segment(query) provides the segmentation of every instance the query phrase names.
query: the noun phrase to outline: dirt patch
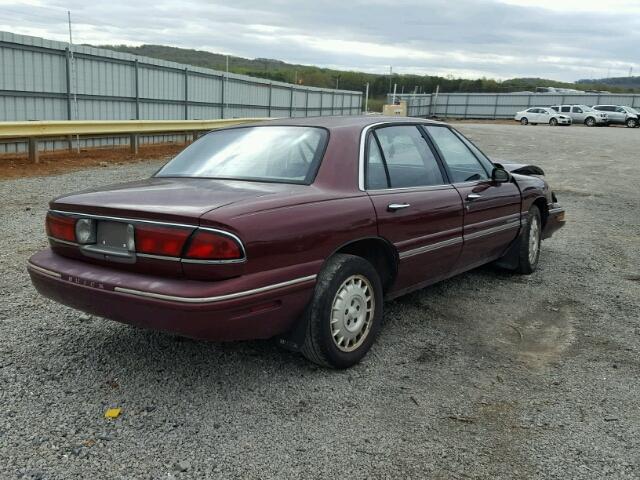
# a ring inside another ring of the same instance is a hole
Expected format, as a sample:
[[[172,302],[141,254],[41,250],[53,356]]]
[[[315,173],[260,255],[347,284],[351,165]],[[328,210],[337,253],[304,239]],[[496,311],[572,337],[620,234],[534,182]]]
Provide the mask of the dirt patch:
[[[79,153],[67,151],[44,152],[40,154],[40,160],[38,164],[30,163],[26,154],[0,154],[0,179],[6,179],[39,176],[55,175],[72,171],[99,166],[109,167],[107,166],[135,163],[152,159],[156,160],[170,158],[185,148],[185,144],[158,144],[141,146],[137,155],[133,154],[127,146],[121,147],[82,149]]]

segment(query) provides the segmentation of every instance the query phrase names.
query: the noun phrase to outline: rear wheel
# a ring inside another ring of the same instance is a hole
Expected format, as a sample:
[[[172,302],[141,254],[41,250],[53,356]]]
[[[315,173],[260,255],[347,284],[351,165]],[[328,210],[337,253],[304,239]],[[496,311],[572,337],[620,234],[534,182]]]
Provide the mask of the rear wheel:
[[[638,120],[633,118],[628,118],[625,123],[628,128],[634,128],[638,127]]]
[[[540,211],[537,206],[533,205],[528,212],[527,223],[520,244],[519,258],[518,265],[516,269],[519,273],[530,274],[536,270],[538,264],[540,253],[542,227]]]
[[[371,347],[381,327],[383,302],[381,281],[375,269],[369,262],[358,256],[338,254],[328,260],[327,264],[318,277],[313,297],[305,313],[308,324],[305,340],[301,350],[306,358],[323,366],[335,368],[348,368],[359,362],[366,354]]]
[[[522,117],[524,118],[521,118],[520,123],[523,125],[527,125],[529,123],[527,118],[526,117]]]
[[[586,126],[590,127],[594,127],[596,125],[596,121],[595,118],[591,117],[587,117],[584,122]]]
[[[551,118],[549,122],[550,126],[557,126],[558,124],[558,120],[555,118]]]

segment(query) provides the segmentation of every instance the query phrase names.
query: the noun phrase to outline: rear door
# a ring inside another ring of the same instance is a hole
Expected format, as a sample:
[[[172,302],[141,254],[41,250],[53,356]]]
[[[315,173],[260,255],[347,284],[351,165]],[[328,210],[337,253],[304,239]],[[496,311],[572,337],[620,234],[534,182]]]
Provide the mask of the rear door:
[[[448,275],[457,262],[462,246],[463,213],[462,201],[458,192],[447,180],[445,172],[434,151],[425,139],[425,133],[416,125],[403,124],[379,127],[369,132],[366,140],[365,157],[365,188],[373,203],[377,215],[379,234],[395,246],[399,254],[399,270],[394,290],[399,290],[420,284],[432,283]]]
[[[463,249],[454,271],[462,271],[486,263],[499,257],[516,237],[520,226],[521,193],[515,182],[497,183],[491,180],[492,163],[473,144],[457,132],[447,126],[441,125],[427,125],[425,128],[445,165],[449,178],[460,194],[463,201],[464,209]]]

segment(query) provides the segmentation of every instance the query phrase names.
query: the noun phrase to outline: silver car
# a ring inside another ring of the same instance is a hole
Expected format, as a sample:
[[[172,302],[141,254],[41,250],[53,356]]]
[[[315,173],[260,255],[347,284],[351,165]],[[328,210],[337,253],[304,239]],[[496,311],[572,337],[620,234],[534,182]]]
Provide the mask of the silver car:
[[[640,126],[640,114],[635,109],[626,106],[612,105],[595,105],[592,109],[607,113],[609,121],[609,124],[616,124],[625,125],[630,128],[635,128]]]
[[[586,105],[562,105],[558,106],[551,106],[550,108],[564,115],[567,115],[571,117],[574,124],[579,123],[583,123],[587,126],[592,127],[598,125],[602,125],[606,126],[609,122],[607,113],[598,111]]]

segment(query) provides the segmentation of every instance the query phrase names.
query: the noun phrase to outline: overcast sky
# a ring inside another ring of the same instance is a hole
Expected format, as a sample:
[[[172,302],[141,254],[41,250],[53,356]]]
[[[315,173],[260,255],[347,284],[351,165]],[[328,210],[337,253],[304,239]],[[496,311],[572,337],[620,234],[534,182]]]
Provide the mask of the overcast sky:
[[[630,67],[640,76],[640,0],[340,0],[236,0],[229,2],[210,0],[111,0],[107,2],[86,0],[30,0],[21,2],[0,0],[0,30],[66,41],[68,37],[66,9],[72,12],[74,41],[78,43],[138,45],[148,43],[200,49],[252,58],[265,57],[297,63],[381,73],[387,73],[391,64],[396,72],[461,76],[469,79],[483,76],[501,79],[526,76],[550,78],[569,81],[581,78],[628,75]]]

